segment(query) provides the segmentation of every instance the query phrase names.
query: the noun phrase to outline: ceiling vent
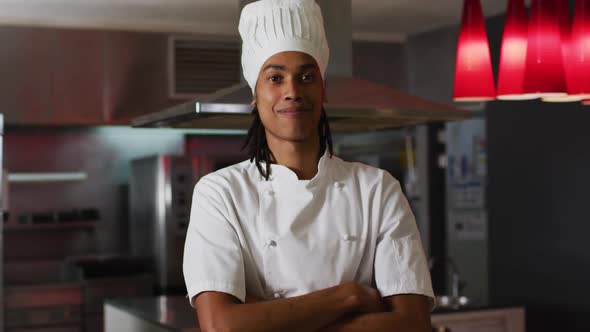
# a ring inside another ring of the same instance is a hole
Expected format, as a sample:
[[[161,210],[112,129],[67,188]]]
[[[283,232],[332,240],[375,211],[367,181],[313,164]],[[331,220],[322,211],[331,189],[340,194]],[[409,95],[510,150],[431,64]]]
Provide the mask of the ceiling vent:
[[[171,36],[169,40],[169,89],[171,98],[185,99],[203,97],[227,87],[240,83],[241,76],[240,47],[239,43],[228,41],[212,41],[191,37]]]

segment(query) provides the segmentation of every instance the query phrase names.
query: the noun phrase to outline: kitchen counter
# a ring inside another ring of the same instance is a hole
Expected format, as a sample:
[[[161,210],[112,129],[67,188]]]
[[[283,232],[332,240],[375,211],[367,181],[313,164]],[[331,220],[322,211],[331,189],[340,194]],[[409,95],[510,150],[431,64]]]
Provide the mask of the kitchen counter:
[[[110,299],[105,302],[105,332],[125,331],[132,332],[156,332],[171,331],[194,332],[200,331],[195,311],[190,306],[187,298],[180,296],[160,296],[158,297],[145,297]],[[485,317],[489,314],[495,314],[516,309],[508,306],[472,306],[456,310],[446,309],[437,309],[432,313],[433,323],[440,320],[446,321],[449,317],[461,317],[465,314]]]
[[[499,310],[515,308],[520,308],[525,307],[520,305],[468,305],[470,306],[460,307],[456,309],[446,308],[438,308],[437,306],[431,314],[431,315],[444,314],[454,313],[469,312],[483,311],[490,310]]]
[[[465,309],[452,311],[438,312],[434,311],[431,317],[432,326],[443,330],[456,331],[476,331],[499,332],[526,332],[526,316],[524,307],[481,307],[476,309]]]
[[[104,306],[105,316],[105,332],[125,331],[128,332],[150,332],[171,331],[194,332],[200,331],[195,311],[190,306],[187,298],[182,296],[160,296],[154,297],[121,298],[106,300]]]

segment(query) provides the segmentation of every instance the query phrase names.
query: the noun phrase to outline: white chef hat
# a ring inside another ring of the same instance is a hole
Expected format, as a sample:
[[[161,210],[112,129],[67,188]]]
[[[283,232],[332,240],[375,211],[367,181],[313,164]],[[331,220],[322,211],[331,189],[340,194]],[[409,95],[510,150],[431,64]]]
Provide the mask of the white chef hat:
[[[329,58],[329,49],[325,34],[324,25],[321,9],[314,0],[261,0],[246,5],[242,11],[239,24],[239,32],[243,42],[241,59],[244,76],[252,90],[254,95],[257,78],[262,66],[266,60],[275,54],[287,51],[299,51],[310,55],[315,59],[321,72],[322,78],[325,78],[325,73]]]

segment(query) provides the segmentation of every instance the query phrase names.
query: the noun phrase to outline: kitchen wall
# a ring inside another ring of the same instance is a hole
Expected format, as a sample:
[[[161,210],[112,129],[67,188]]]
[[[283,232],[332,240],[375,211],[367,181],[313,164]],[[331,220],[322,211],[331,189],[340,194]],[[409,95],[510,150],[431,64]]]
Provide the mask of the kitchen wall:
[[[353,43],[353,75],[354,77],[363,79],[401,90],[407,90],[408,84],[408,71],[405,49],[405,44],[401,43],[372,42],[368,41],[357,41]]]
[[[540,102],[531,104],[511,103],[490,105],[487,115],[487,125],[489,148],[489,184],[488,197],[489,211],[490,291],[493,301],[499,303],[521,303],[527,305],[529,331],[587,331],[590,324],[590,303],[586,297],[590,292],[590,247],[588,239],[590,232],[590,213],[588,209],[588,189],[590,185],[590,134],[587,128],[590,121],[590,108],[586,106],[545,104]]]

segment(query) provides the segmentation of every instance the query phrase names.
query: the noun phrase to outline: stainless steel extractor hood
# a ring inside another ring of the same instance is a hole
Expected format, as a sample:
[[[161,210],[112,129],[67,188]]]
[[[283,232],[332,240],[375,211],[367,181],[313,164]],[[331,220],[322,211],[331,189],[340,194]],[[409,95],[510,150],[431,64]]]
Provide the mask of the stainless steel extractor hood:
[[[452,106],[434,102],[391,88],[367,81],[352,78],[352,37],[351,0],[317,0],[323,12],[327,36],[331,50],[331,57],[326,76],[326,96],[328,101],[325,106],[332,130],[342,132],[375,130],[417,125],[431,122],[461,120],[471,117],[472,113]],[[158,112],[138,117],[132,120],[132,125],[136,127],[162,127],[220,129],[248,129],[251,123],[251,90],[245,82],[219,91],[204,98],[192,101]],[[241,6],[252,0],[241,0]],[[343,17],[351,18],[346,21]]]

